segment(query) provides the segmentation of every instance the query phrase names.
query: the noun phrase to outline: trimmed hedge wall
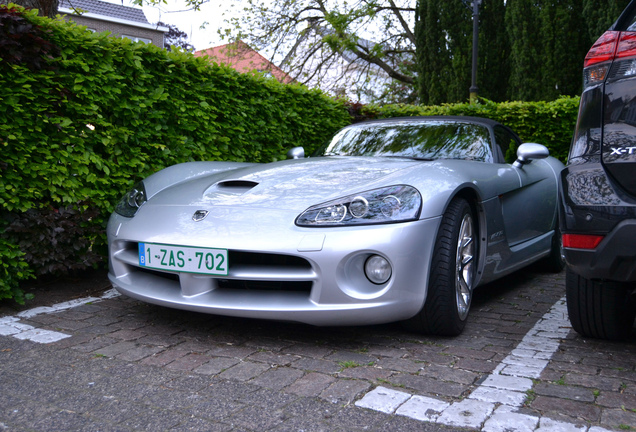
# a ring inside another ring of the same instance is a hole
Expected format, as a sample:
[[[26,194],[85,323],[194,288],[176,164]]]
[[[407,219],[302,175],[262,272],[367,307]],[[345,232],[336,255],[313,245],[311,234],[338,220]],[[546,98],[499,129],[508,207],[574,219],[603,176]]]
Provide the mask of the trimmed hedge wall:
[[[34,276],[60,273],[96,266],[106,258],[104,224],[118,200],[136,181],[174,163],[198,160],[267,162],[283,158],[290,147],[303,146],[308,155],[336,131],[352,121],[414,115],[466,115],[490,117],[510,126],[526,141],[544,143],[554,155],[565,161],[576,119],[579,98],[566,98],[551,102],[511,102],[498,104],[484,100],[475,105],[459,104],[426,107],[401,105],[377,106],[346,103],[298,85],[285,85],[259,75],[241,74],[229,68],[208,63],[205,59],[91,32],[72,23],[38,17],[35,11],[0,6],[0,297],[25,301],[18,281]]]

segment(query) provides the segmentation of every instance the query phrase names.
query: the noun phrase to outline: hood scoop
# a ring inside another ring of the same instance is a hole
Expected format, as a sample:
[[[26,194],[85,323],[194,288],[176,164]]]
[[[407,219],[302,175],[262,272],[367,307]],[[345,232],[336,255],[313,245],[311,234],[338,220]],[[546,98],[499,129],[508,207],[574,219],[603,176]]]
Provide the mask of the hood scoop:
[[[215,184],[210,187],[206,190],[205,195],[217,193],[225,194],[240,195],[246,193],[258,185],[257,182],[241,180],[227,180]]]

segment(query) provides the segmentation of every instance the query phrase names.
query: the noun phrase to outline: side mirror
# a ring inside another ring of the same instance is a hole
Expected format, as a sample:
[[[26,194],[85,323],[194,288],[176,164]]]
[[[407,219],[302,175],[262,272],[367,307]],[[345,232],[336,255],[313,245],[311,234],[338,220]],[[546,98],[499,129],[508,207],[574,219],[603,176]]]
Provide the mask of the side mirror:
[[[294,147],[287,152],[287,158],[290,159],[300,159],[305,157],[304,147]]]
[[[543,145],[535,143],[525,143],[521,144],[517,150],[517,160],[513,163],[513,167],[520,168],[524,165],[529,163],[533,160],[538,159],[543,159],[549,157],[549,150]]]

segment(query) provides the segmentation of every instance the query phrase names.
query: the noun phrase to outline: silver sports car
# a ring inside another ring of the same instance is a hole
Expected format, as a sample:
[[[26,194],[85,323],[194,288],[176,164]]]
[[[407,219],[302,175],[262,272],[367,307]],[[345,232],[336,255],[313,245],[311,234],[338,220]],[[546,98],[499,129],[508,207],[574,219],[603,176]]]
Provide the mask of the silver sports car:
[[[109,278],[119,292],[140,300],[164,306],[214,314],[301,322],[316,325],[357,325],[405,321],[411,329],[431,334],[458,335],[464,328],[475,288],[542,259],[557,271],[563,266],[557,219],[557,175],[564,166],[549,155],[546,146],[522,143],[510,129],[492,120],[467,117],[413,117],[366,122],[346,127],[311,157],[304,159],[301,148],[292,149],[288,160],[265,164],[222,162],[191,162],[165,168],[134,186],[120,201],[107,226],[110,259]]]

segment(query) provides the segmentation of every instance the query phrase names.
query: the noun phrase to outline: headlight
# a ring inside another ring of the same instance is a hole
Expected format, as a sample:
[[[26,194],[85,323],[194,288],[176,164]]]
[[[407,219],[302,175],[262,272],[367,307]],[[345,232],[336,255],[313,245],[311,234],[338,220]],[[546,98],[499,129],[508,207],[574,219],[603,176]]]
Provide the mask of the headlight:
[[[139,209],[147,200],[145,188],[143,182],[136,183],[131,190],[124,195],[115,208],[115,212],[126,217],[133,217]]]
[[[348,196],[311,207],[303,212],[296,220],[297,226],[339,226],[376,224],[401,222],[415,220],[419,217],[422,200],[418,191],[414,187],[403,185],[397,185],[388,187],[376,189],[362,193]]]

